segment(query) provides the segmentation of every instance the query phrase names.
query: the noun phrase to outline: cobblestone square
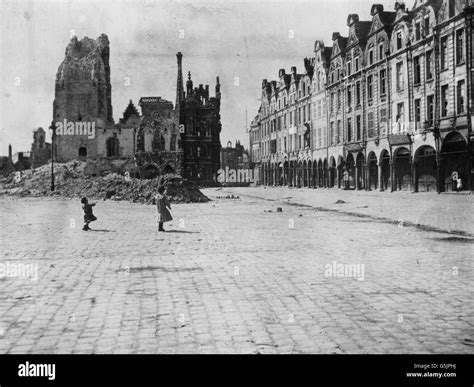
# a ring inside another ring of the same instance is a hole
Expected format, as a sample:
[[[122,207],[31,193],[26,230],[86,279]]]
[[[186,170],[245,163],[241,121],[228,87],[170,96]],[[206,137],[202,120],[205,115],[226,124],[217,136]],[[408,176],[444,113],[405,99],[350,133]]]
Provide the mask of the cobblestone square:
[[[0,279],[0,353],[408,353],[474,353],[474,271],[473,267],[472,196],[421,194],[410,202],[402,195],[316,190],[245,188],[203,189],[212,200],[208,203],[172,205],[173,222],[165,224],[166,233],[157,233],[155,206],[100,200],[94,210],[99,220],[91,224],[93,231],[83,232],[81,206],[79,200],[26,199],[1,198],[2,223],[1,232],[3,275]],[[437,207],[436,216],[423,216],[423,203],[432,203],[443,199],[446,205]],[[338,200],[346,201],[346,207],[333,205]],[[20,268],[37,268],[29,272]]]

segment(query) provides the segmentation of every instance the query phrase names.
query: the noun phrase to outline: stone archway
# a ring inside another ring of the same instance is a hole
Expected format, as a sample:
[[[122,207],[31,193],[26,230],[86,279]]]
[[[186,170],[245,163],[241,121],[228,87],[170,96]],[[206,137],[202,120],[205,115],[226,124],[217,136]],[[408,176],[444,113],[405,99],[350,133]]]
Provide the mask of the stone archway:
[[[291,161],[287,164],[289,164],[288,175],[288,186],[290,187],[294,186],[294,181],[293,183],[294,177],[294,168],[293,161]]]
[[[442,144],[440,156],[441,166],[441,191],[449,191],[455,189],[455,184],[453,184],[452,176],[455,171],[462,181],[464,189],[467,187],[469,170],[468,169],[469,162],[468,155],[468,149],[467,144],[463,136],[457,132],[452,132],[447,135]]]
[[[380,154],[379,163],[379,183],[381,191],[388,190],[391,186],[391,171],[390,154],[385,148]]]
[[[321,159],[319,159],[318,164],[318,184],[321,189],[324,185],[324,177],[323,164]]]
[[[414,160],[414,178],[415,192],[422,191],[433,191],[437,186],[437,167],[436,152],[433,147],[426,145],[416,149]]]
[[[337,166],[337,180],[338,188],[342,188],[344,187],[344,183],[343,176],[345,166],[345,162],[342,156],[340,156],[338,157]]]
[[[277,168],[278,176],[277,183],[280,187],[281,186],[285,185],[285,177],[284,166],[283,162],[278,162],[277,164]]]
[[[333,156],[331,156],[329,164],[329,169],[328,173],[329,181],[329,188],[333,188],[336,184],[337,178],[336,170],[337,172],[336,164],[335,160]]]
[[[317,188],[318,186],[318,164],[316,160],[314,160],[312,164],[313,172],[313,188]]]
[[[346,188],[349,189],[355,189],[355,161],[353,155],[349,152],[346,159],[345,166],[346,179]]]
[[[296,186],[299,188],[303,187],[302,186],[302,162],[300,161],[297,162],[296,181]]]
[[[397,190],[411,190],[411,158],[410,151],[404,147],[400,147],[395,150],[394,155],[394,188]]]
[[[378,187],[378,169],[377,158],[376,154],[372,151],[373,152],[370,152],[367,159],[368,171],[367,188],[370,190],[374,189],[375,191]]]
[[[307,164],[306,160],[304,160],[302,166],[302,183],[303,187],[307,187],[308,184],[307,179]]]
[[[287,186],[288,184],[289,186],[289,165],[288,161],[285,161],[283,165],[283,172],[284,174],[283,185]]]
[[[358,190],[363,189],[365,188],[365,184],[364,163],[364,158],[363,154],[359,152],[357,155],[356,159],[355,180],[355,188]]]
[[[323,178],[324,183],[324,187],[327,188],[328,186],[329,181],[328,176],[328,163],[327,159],[324,159],[323,164],[323,172],[324,180]]]

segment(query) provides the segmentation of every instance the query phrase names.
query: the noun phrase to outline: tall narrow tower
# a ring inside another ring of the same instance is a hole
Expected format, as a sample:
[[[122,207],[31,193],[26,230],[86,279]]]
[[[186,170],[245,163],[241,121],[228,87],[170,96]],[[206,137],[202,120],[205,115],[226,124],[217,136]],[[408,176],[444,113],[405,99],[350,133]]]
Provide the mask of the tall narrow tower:
[[[175,108],[180,116],[181,116],[180,112],[181,112],[182,105],[184,98],[183,80],[182,75],[182,53],[178,52],[176,56],[177,56],[178,71],[177,78],[176,100],[176,103]]]

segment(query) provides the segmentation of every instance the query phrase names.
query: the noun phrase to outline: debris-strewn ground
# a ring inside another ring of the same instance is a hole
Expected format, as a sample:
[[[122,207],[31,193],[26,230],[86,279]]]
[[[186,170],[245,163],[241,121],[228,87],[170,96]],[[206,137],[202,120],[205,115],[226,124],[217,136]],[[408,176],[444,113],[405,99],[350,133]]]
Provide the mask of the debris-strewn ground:
[[[172,203],[205,202],[210,201],[199,189],[195,183],[185,179],[178,175],[170,174],[151,180],[142,180],[128,177],[113,173],[105,176],[91,177],[84,176],[84,171],[87,166],[87,162],[71,161],[67,163],[54,164],[55,182],[55,191],[51,193],[51,164],[45,165],[35,170],[22,171],[20,175],[14,173],[0,180],[0,194],[22,196],[58,196],[71,198],[84,196],[94,199],[109,199],[145,203],[154,203],[154,198],[160,185],[165,185],[166,193]]]
[[[154,207],[125,202],[101,201],[93,208],[97,219],[89,232],[81,231],[82,209],[79,200],[49,200],[42,198],[0,198],[2,218],[2,263],[14,268],[17,275],[0,278],[0,331],[0,353],[12,354],[129,353],[172,354],[285,353],[470,354],[474,353],[473,286],[472,243],[444,239],[447,235],[331,211],[318,210],[297,199],[299,190],[289,188],[277,197],[278,189],[202,189],[213,203],[172,205],[173,221],[165,225],[166,232],[157,232],[157,212]],[[341,211],[357,200],[354,196],[388,205],[381,193],[317,189],[302,193]],[[461,223],[472,213],[450,212],[440,205],[436,211]],[[217,199],[223,192],[240,196],[240,200]],[[408,200],[401,197],[396,202],[397,211]],[[348,203],[343,205],[331,204],[340,198]],[[294,197],[290,204],[279,198]]]

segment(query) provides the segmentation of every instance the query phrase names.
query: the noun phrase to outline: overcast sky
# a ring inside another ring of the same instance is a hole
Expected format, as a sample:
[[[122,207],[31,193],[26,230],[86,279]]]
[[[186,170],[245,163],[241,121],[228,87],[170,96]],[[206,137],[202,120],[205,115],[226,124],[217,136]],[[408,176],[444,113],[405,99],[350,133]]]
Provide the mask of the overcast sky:
[[[182,51],[184,79],[190,69],[195,86],[208,83],[213,96],[216,76],[220,76],[222,97],[222,127],[221,144],[240,139],[243,144],[248,145],[246,109],[249,123],[258,110],[262,78],[276,79],[279,69],[297,66],[298,72],[303,72],[303,57],[312,56],[315,40],[322,39],[329,47],[334,30],[347,35],[347,16],[351,13],[358,13],[361,20],[370,20],[370,7],[374,2],[383,4],[386,10],[393,11],[395,1],[380,0],[284,1],[232,1],[96,0],[44,1],[0,0],[1,27],[0,72],[2,79],[0,106],[0,155],[7,155],[9,142],[13,147],[13,152],[30,150],[33,129],[41,126],[46,129],[51,123],[56,71],[64,58],[65,49],[73,32],[80,40],[85,36],[95,39],[102,33],[108,34],[110,42],[110,55],[113,115],[117,123],[131,98],[137,107],[141,96],[160,96],[174,103],[176,90],[176,52]],[[130,77],[130,85],[125,86],[124,77]],[[239,85],[234,84],[235,77],[239,77]],[[405,3],[411,8],[414,0]]]

